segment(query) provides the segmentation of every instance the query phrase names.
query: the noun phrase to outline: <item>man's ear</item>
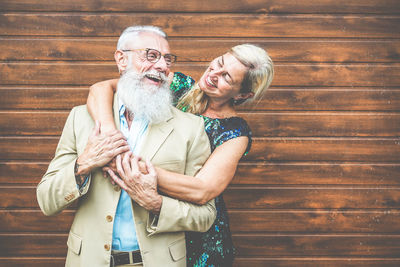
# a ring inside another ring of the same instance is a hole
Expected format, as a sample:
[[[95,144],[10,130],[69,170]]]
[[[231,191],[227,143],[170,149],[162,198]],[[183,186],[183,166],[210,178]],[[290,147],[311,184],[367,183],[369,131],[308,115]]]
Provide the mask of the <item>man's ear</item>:
[[[250,98],[253,98],[254,97],[254,93],[253,92],[250,92],[246,93],[240,93],[233,98],[235,100],[246,100]]]
[[[114,54],[114,58],[118,67],[119,71],[120,74],[127,69],[128,65],[128,59],[127,54],[120,50],[116,50]]]

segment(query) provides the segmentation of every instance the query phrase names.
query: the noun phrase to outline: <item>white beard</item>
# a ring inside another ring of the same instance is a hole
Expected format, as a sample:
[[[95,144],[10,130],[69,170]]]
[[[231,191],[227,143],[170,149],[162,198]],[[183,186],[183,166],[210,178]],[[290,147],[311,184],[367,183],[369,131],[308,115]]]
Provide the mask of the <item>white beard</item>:
[[[161,86],[143,84],[142,79],[143,81],[145,75],[150,73],[155,74],[156,73],[151,71],[138,74],[132,69],[126,71],[120,78],[118,84],[117,94],[119,98],[128,110],[130,115],[147,120],[151,124],[157,124],[165,120],[172,115],[171,108],[172,102],[172,98],[166,76],[161,73],[156,74],[161,76],[163,80]]]

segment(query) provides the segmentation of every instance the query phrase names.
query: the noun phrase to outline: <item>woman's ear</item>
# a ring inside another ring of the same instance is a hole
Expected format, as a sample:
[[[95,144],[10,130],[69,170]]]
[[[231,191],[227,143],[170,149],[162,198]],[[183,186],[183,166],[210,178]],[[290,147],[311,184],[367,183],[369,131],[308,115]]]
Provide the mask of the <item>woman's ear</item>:
[[[114,58],[118,67],[119,71],[120,74],[127,69],[128,65],[128,58],[124,52],[120,50],[116,50],[114,54]]]
[[[253,98],[254,97],[254,93],[253,92],[250,92],[246,93],[240,93],[233,98],[235,100],[246,100],[250,98]]]

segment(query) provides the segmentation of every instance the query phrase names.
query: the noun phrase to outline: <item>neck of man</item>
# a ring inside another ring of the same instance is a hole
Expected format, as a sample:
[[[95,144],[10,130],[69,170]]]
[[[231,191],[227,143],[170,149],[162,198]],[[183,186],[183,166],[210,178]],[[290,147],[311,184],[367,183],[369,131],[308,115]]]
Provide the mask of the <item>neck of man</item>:
[[[134,116],[135,115],[126,108],[124,114],[124,115],[126,119],[128,124],[128,128],[130,129]]]

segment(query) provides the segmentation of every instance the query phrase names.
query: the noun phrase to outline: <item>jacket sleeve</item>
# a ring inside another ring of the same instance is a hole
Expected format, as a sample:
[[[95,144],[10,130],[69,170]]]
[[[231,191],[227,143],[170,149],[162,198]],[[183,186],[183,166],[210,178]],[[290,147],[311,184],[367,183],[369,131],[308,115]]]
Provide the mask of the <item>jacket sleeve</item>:
[[[74,130],[74,117],[75,117],[77,108],[73,108],[68,117],[61,136],[54,156],[45,174],[38,185],[36,190],[38,203],[43,213],[48,216],[55,215],[57,214],[67,207],[82,195],[88,191],[91,179],[89,175],[88,181],[82,188],[78,189],[75,179],[74,170],[75,162],[77,158],[76,141]]]
[[[149,235],[165,232],[184,231],[192,231],[205,232],[211,227],[216,217],[216,209],[214,200],[211,200],[207,203],[203,205],[199,205],[179,200],[166,196],[162,196],[163,200],[159,216],[155,216],[150,213],[147,228]],[[204,125],[202,119],[198,117],[199,121],[199,125],[195,133],[195,137],[193,142],[189,149],[185,169],[185,174],[194,176],[201,168],[210,155],[210,146],[208,138],[204,130]]]

